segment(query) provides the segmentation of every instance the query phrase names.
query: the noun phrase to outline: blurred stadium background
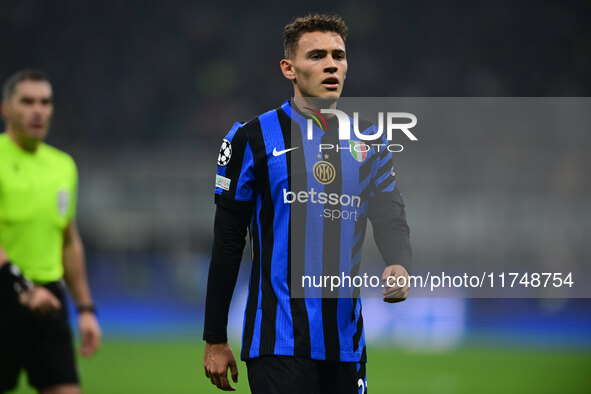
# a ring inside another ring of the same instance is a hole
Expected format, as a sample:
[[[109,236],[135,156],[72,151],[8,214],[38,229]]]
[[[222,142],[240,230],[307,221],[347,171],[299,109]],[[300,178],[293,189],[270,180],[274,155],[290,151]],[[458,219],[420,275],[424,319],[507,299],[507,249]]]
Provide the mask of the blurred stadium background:
[[[591,96],[591,3],[582,1],[384,2],[341,0],[331,5],[307,0],[262,6],[247,2],[143,1],[0,1],[0,76],[2,80],[20,68],[35,67],[47,70],[54,83],[56,111],[49,142],[72,154],[80,171],[79,224],[86,246],[89,275],[105,336],[103,350],[93,359],[80,362],[85,393],[165,393],[214,392],[203,376],[201,330],[213,216],[213,175],[220,141],[234,121],[247,119],[282,102],[292,91],[277,67],[282,55],[281,27],[295,16],[315,11],[340,13],[350,26],[346,96]],[[393,306],[369,299],[364,305],[370,358],[368,381],[372,393],[543,392],[591,392],[591,302],[587,299],[454,299],[415,299]],[[416,256],[414,264],[420,267],[421,259],[436,256],[443,261],[478,258],[478,247],[469,248],[477,234],[511,231],[513,219],[519,222],[519,234],[531,234],[530,242],[510,244],[503,264],[519,266],[523,259],[540,259],[584,266],[590,263],[591,186],[587,151],[591,134],[574,136],[556,149],[552,144],[536,143],[536,134],[525,135],[499,161],[510,158],[527,167],[527,160],[548,161],[549,176],[520,187],[504,181],[501,171],[482,173],[483,167],[466,165],[454,155],[454,135],[441,142],[441,154],[450,157],[437,163],[450,174],[461,172],[476,183],[459,184],[429,177],[431,163],[413,161],[397,173],[405,196]],[[498,222],[498,212],[478,209],[477,202],[487,197],[486,179],[501,189],[505,201],[527,201],[542,214],[560,206],[557,225],[517,211],[502,228],[490,225]],[[238,344],[249,266],[244,263],[233,303],[230,330]],[[442,208],[469,200],[473,215]],[[247,392],[246,372],[242,363],[240,391]],[[430,242],[440,231],[450,242]],[[31,392],[23,386],[16,393]]]

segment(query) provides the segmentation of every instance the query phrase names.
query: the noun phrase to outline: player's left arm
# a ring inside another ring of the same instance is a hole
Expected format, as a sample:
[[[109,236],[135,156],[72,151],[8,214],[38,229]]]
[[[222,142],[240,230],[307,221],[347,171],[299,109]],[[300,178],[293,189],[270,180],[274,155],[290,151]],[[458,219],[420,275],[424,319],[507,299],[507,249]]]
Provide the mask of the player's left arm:
[[[406,286],[402,287],[397,286],[393,279],[400,276],[404,276],[408,279],[412,252],[410,242],[410,232],[406,218],[404,201],[398,188],[394,187],[392,191],[381,191],[372,196],[369,203],[368,217],[372,223],[374,239],[383,258],[386,263],[386,267],[382,275],[382,280],[386,282],[383,294],[385,302],[393,303],[403,301],[408,297],[409,291],[408,280],[406,280]]]
[[[368,217],[372,223],[374,239],[387,266],[384,270],[381,279],[386,282],[383,294],[385,302],[393,303],[404,301],[408,296],[409,292],[408,279],[406,286],[402,287],[397,286],[392,279],[388,283],[388,278],[394,278],[404,276],[408,278],[410,266],[411,251],[410,240],[410,231],[406,219],[404,202],[398,188],[394,187],[393,191],[382,191],[377,193],[370,199]]]
[[[102,333],[95,314],[93,301],[87,279],[83,244],[75,222],[71,219],[64,231],[63,261],[64,269],[64,278],[78,310],[78,324],[81,340],[81,347],[80,351],[83,356],[88,357],[95,353],[100,345]]]

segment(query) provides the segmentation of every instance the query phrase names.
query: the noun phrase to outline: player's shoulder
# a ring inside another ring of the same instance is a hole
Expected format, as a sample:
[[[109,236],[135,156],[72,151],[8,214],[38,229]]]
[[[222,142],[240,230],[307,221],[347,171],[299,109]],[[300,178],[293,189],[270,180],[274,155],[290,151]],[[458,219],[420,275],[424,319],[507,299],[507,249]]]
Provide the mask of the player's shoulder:
[[[0,149],[2,149],[2,150],[7,148],[9,143],[8,138],[9,138],[7,134],[4,132],[5,133],[0,133]]]
[[[48,144],[43,143],[42,147],[43,151],[43,154],[46,159],[51,161],[57,165],[73,168],[75,169],[76,165],[74,160],[71,155],[60,149]]]
[[[265,123],[267,119],[275,117],[276,118],[277,109],[272,109],[256,116],[245,122],[236,122],[224,138],[230,142],[237,140],[248,140],[253,138],[258,134],[262,133],[261,123]]]
[[[13,149],[16,145],[11,139],[8,134],[7,132],[4,132],[0,133],[0,150],[4,152],[7,152]]]

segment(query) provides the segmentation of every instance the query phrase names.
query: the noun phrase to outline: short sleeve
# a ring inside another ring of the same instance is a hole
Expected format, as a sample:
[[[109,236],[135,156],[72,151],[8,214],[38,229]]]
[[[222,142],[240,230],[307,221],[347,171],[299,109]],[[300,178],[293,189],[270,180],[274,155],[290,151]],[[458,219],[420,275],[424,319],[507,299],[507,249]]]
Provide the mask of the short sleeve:
[[[255,192],[254,161],[252,150],[246,134],[242,128],[240,123],[235,123],[233,127],[223,140],[219,151],[215,187],[215,203],[234,210],[251,210]]]
[[[77,167],[73,159],[69,159],[71,160],[71,167],[70,196],[71,196],[67,214],[67,218],[69,221],[74,220],[76,216],[78,191],[78,174]]]

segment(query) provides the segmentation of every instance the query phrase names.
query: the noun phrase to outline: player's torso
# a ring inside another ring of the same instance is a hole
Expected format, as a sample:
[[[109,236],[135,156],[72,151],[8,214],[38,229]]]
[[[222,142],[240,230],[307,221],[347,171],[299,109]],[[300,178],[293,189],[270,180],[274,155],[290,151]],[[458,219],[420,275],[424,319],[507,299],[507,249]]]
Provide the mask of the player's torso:
[[[0,221],[6,226],[33,221],[43,220],[49,225],[64,228],[66,224],[66,219],[72,196],[72,179],[69,168],[46,152],[40,152],[36,155],[24,153],[7,152],[5,148],[1,154],[4,156],[0,162]]]
[[[44,283],[55,281],[63,276],[62,254],[64,230],[73,214],[75,205],[76,171],[72,160],[64,153],[45,145],[40,146],[35,154],[25,152],[16,147],[13,142],[8,140],[6,135],[0,135],[0,211],[0,243],[7,253],[12,262],[18,265],[26,276],[37,282]]]
[[[274,212],[275,216],[290,214],[290,208],[295,204],[301,204],[318,213],[316,221],[319,227],[324,220],[341,222],[346,221],[357,222],[366,212],[366,206],[371,190],[371,180],[374,170],[372,165],[377,153],[375,148],[359,140],[339,140],[335,122],[329,122],[328,126],[333,128],[328,130],[314,126],[310,136],[305,125],[291,118],[280,109],[260,116],[260,130],[250,133],[249,138],[254,154],[258,199],[270,198],[276,202],[280,202],[284,206]]]
[[[311,296],[316,299],[305,299],[309,294],[296,294],[293,280],[299,272],[313,275],[316,268],[322,274],[324,265],[332,265],[348,273],[357,262],[353,252],[355,243],[364,237],[372,170],[372,150],[361,147],[351,153],[351,145],[361,145],[357,142],[339,141],[336,133],[315,128],[310,139],[304,126],[293,120],[283,108],[268,112],[242,126],[241,131],[246,134],[254,165],[255,192],[253,204],[253,220],[251,226],[253,257],[249,296],[246,309],[242,358],[250,358],[265,354],[302,355],[313,358],[347,361],[359,361],[364,359],[364,343],[360,304],[351,298],[350,293],[339,300],[320,300],[321,293]],[[320,150],[320,144],[334,144],[334,150]]]

